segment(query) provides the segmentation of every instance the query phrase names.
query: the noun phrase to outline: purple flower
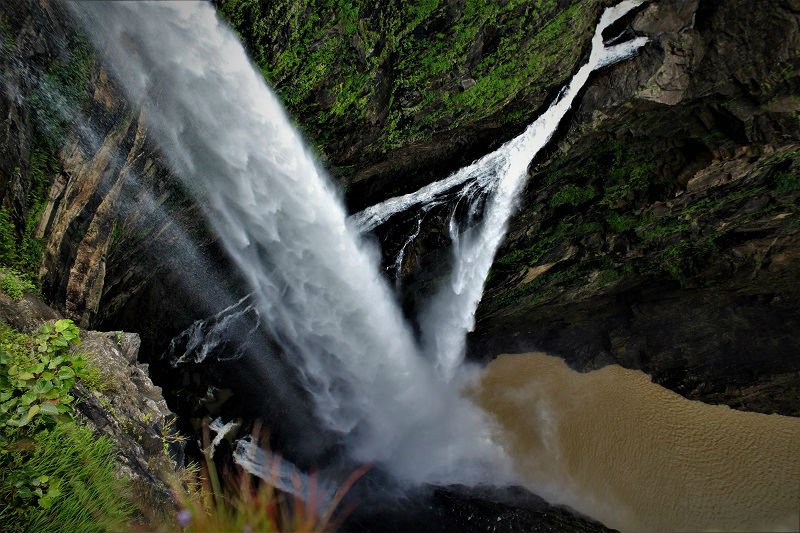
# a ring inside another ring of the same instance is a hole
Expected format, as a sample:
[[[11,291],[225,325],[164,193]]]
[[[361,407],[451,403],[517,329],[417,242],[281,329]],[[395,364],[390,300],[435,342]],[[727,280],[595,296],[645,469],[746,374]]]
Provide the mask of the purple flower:
[[[182,510],[177,513],[177,518],[178,524],[182,527],[186,527],[189,523],[192,517],[191,511],[187,510]]]

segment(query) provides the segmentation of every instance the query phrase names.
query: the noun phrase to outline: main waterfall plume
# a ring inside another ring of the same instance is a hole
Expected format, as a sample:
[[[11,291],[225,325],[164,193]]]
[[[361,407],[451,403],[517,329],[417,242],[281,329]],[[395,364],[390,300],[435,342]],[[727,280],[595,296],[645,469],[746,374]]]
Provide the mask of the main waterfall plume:
[[[375,257],[346,221],[346,214],[334,189],[258,72],[250,62],[236,36],[217,16],[209,2],[77,2],[68,4],[133,103],[144,111],[150,130],[174,170],[207,209],[210,222],[233,261],[246,278],[265,324],[296,366],[297,374],[313,400],[317,417],[329,429],[346,435],[353,459],[394,465],[399,476],[415,480],[456,479],[460,461],[489,461],[499,455],[486,432],[482,415],[454,389],[441,386],[421,355],[386,282],[381,278]]]
[[[208,2],[74,2],[68,4],[134,105],[141,107],[152,134],[175,172],[206,209],[208,219],[232,261],[246,279],[261,320],[286,354],[313,403],[320,424],[346,437],[349,454],[357,461],[374,461],[386,466],[399,480],[459,483],[507,480],[505,455],[492,438],[486,416],[460,394],[460,381],[452,379],[461,367],[464,337],[482,292],[483,284],[532,158],[547,142],[593,70],[629,56],[644,42],[642,38],[608,48],[603,44],[602,30],[645,0],[628,0],[604,12],[593,39],[591,57],[553,106],[522,135],[454,175],[417,193],[373,207],[356,217],[360,229],[372,227],[409,206],[436,200],[442,192],[468,182],[463,194],[472,197],[489,194],[481,221],[466,232],[453,230],[457,258],[451,283],[434,299],[429,311],[432,321],[423,338],[427,354],[420,349],[380,271],[376,256],[347,217],[337,193],[238,41]]]

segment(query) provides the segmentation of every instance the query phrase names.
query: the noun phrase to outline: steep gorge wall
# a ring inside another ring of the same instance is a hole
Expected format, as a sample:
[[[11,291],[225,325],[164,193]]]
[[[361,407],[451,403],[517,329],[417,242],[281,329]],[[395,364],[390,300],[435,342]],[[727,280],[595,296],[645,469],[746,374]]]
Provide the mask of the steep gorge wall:
[[[472,340],[472,351],[477,357],[507,351],[545,350],[563,356],[573,367],[586,370],[615,362],[647,371],[658,382],[691,398],[758,411],[800,415],[797,385],[800,381],[800,275],[800,150],[800,5],[790,1],[662,0],[654,3],[634,19],[630,29],[651,34],[652,41],[638,57],[604,72],[593,81],[556,145],[531,170],[530,182],[506,242],[496,260]]]
[[[3,79],[0,195],[4,204],[6,243],[17,267],[40,277],[44,294],[56,307],[85,326],[119,327],[142,332],[146,349],[155,348],[149,341],[168,338],[199,317],[211,314],[239,299],[241,284],[227,273],[224,257],[203,222],[201,206],[189,200],[150,141],[141,116],[129,107],[85,40],[75,33],[61,4],[44,0],[2,3],[1,17]],[[350,205],[363,205],[419,186],[517,133],[576,67],[602,2],[510,2],[500,5],[466,2],[434,3],[413,7],[402,2],[364,3],[298,1],[270,8],[260,2],[228,0],[217,5],[243,37],[252,54],[344,188]]]
[[[800,401],[792,391],[798,380],[797,295],[798,5],[790,0],[683,1],[656,0],[639,15],[629,30],[644,32],[654,40],[639,57],[596,76],[557,143],[532,169],[530,184],[492,273],[471,348],[479,358],[503,351],[546,349],[584,370],[615,362],[650,372],[656,380],[688,396],[744,408],[796,414]],[[203,223],[202,210],[185,195],[149,139],[141,117],[127,106],[85,42],[70,29],[58,5],[44,0],[2,3],[0,22],[3,93],[0,97],[0,247],[16,267],[40,272],[44,293],[58,309],[86,325],[143,332],[144,352],[163,349],[163,341],[200,316],[209,315],[235,301],[242,285],[224,271],[225,260]],[[346,192],[353,208],[419,187],[519,133],[577,67],[602,2],[449,2],[436,2],[413,8],[404,3],[290,2],[272,12],[260,1],[230,0],[218,2]],[[421,239],[409,253],[407,274],[418,273],[427,256],[441,258],[446,238]]]
[[[143,332],[148,339],[177,332],[194,319],[231,302],[226,279],[217,273],[224,260],[205,225],[202,209],[187,196],[148,137],[142,116],[132,109],[99,64],[88,42],[73,30],[63,6],[56,2],[32,0],[3,6],[0,16],[2,39],[2,142],[0,162],[0,192],[3,204],[2,231],[3,262],[40,278],[43,294],[66,315],[85,327],[109,323]]]

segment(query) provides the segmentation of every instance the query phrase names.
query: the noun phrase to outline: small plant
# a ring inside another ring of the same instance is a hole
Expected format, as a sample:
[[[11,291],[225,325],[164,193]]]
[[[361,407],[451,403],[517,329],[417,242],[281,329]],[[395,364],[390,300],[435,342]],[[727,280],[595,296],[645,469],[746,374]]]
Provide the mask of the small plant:
[[[3,531],[15,532],[20,531],[53,532],[70,531],[91,533],[128,530],[133,508],[126,497],[127,487],[116,475],[114,443],[106,437],[97,438],[90,429],[70,421],[39,432],[23,446],[19,446],[12,452],[13,468],[0,469],[0,520],[4,525]]]
[[[606,216],[606,221],[612,230],[617,233],[621,233],[637,226],[638,222],[637,218],[613,211],[611,211]]]
[[[102,393],[108,392],[114,389],[114,384],[113,379],[93,364],[87,359],[84,358],[85,362],[82,375],[80,376],[80,380],[90,391],[94,391]],[[78,357],[83,357],[80,353]]]
[[[16,270],[11,268],[0,268],[0,273],[2,276],[2,281],[0,281],[0,287],[12,300],[17,301],[21,300],[25,293],[34,292],[38,289],[35,284]]]
[[[317,485],[315,476],[311,475],[305,500],[295,496],[289,503],[281,492],[274,488],[275,483],[256,479],[238,466],[236,474],[220,476],[213,461],[207,423],[203,431],[204,451],[204,463],[202,468],[193,468],[181,481],[174,484],[173,490],[180,509],[176,517],[177,524],[184,532],[199,533],[214,533],[224,531],[240,531],[263,532],[292,531],[300,533],[308,533],[334,530],[353,509],[348,507],[334,518],[334,514],[346,494],[355,483],[369,469],[368,465],[354,471],[335,493],[329,501],[323,501],[323,492]],[[300,479],[294,479],[295,487],[301,487]],[[280,469],[276,468],[275,477]]]
[[[33,340],[27,352],[18,345],[10,350],[6,345],[0,346],[0,446],[8,441],[9,433],[13,433],[13,429],[41,423],[49,426],[57,421],[68,419],[73,399],[70,392],[77,378],[84,376],[85,362],[81,356],[71,354],[69,349],[80,343],[78,328],[69,320],[61,320],[44,326]]]

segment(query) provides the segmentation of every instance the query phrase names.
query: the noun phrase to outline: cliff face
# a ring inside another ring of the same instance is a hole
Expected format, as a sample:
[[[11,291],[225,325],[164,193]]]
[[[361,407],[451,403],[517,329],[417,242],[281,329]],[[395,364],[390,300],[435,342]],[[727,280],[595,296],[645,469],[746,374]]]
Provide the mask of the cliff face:
[[[521,131],[568,78],[583,55],[604,0],[562,0],[490,2],[467,0],[420,2],[350,0],[346,1],[294,0],[273,5],[256,0],[216,0],[220,12],[239,33],[258,66],[273,85],[289,111],[319,153],[327,167],[347,191],[347,200],[352,210],[359,210],[391,196],[410,192],[492,150]]]
[[[85,327],[112,322],[142,332],[148,340],[175,332],[198,316],[213,310],[219,301],[226,305],[226,282],[216,274],[216,265],[224,264],[205,227],[200,209],[188,198],[149,139],[141,116],[133,111],[97,61],[88,43],[73,30],[62,4],[32,0],[12,6],[5,4],[0,16],[3,47],[1,56],[3,91],[0,100],[0,192],[3,207],[0,219],[3,261],[40,279],[43,292],[56,308]],[[178,299],[194,283],[204,283],[203,299]]]
[[[142,332],[146,351],[164,349],[163,342],[201,316],[207,316],[237,301],[241,283],[225,274],[225,259],[203,223],[202,209],[189,200],[150,141],[140,115],[131,109],[99,63],[85,39],[75,33],[61,5],[42,0],[29,0],[2,10],[3,74],[0,191],[4,208],[0,236],[18,268],[35,273],[52,304],[84,326],[122,327]],[[591,32],[602,2],[543,2],[534,7],[521,1],[489,6],[471,2],[411,7],[402,2],[358,3],[352,12],[335,3],[296,2],[269,9],[254,1],[219,1],[219,9],[242,35],[256,60],[344,188],[350,205],[362,207],[392,194],[409,191],[450,171],[519,132],[575,68]]]
[[[629,29],[651,35],[651,42],[638,57],[598,75],[554,148],[531,169],[530,182],[505,244],[497,258],[480,311],[472,348],[479,355],[536,349],[557,353],[578,369],[592,369],[611,363],[645,370],[658,382],[691,398],[765,412],[800,415],[796,386],[800,379],[800,323],[798,261],[800,257],[800,143],[798,90],[800,86],[800,6],[796,2],[698,1],[660,0],[635,17]]]
[[[656,0],[638,14],[626,30],[648,34],[652,41],[637,58],[596,75],[553,147],[532,167],[530,182],[487,287],[471,349],[478,358],[505,351],[549,350],[582,370],[614,362],[648,371],[660,382],[688,396],[750,409],[796,414],[800,401],[790,393],[798,378],[797,296],[798,214],[798,4],[789,0],[715,2]],[[202,211],[183,192],[141,125],[143,118],[131,110],[59,6],[43,0],[3,6],[0,22],[3,93],[0,97],[0,246],[5,262],[40,274],[44,292],[55,307],[84,326],[120,328],[142,332],[145,354],[163,350],[166,340],[195,320],[236,302],[242,283],[223,272],[226,260],[202,222]],[[521,131],[577,67],[603,2],[435,2],[414,8],[403,2],[351,3],[297,1],[270,8],[251,0],[217,2],[342,186],[353,209],[416,188],[489,151]],[[447,238],[433,231],[408,251],[404,274],[418,277],[446,256]]]

